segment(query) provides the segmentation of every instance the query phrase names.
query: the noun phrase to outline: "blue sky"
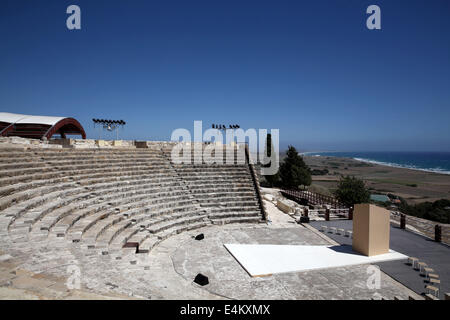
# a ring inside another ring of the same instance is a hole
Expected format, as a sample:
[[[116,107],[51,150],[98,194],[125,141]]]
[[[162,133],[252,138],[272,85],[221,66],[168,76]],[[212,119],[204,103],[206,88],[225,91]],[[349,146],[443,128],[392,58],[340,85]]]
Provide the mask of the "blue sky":
[[[172,130],[179,128],[193,129],[193,120],[202,120],[207,128],[213,123],[239,124],[244,128],[279,128],[282,149],[291,143],[301,150],[421,150],[450,151],[450,0],[409,1],[348,0],[308,1],[143,1],[91,0],[87,1],[1,0],[0,7],[0,111],[75,117],[83,124],[89,137],[98,138],[91,124],[91,118],[125,119],[128,123],[121,135],[126,139],[169,140]],[[71,31],[66,28],[66,8],[73,3],[79,5],[82,13],[81,30]],[[366,29],[366,9],[372,3],[381,7],[382,30]]]

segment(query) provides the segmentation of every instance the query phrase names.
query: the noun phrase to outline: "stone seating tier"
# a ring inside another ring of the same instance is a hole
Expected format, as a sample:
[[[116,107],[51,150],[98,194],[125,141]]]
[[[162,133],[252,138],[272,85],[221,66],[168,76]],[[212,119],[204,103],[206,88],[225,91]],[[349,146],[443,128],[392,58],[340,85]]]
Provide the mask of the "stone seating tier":
[[[66,255],[102,264],[107,255],[130,265],[136,265],[135,252],[127,247],[126,243],[139,243],[138,254],[148,252],[163,240],[173,235],[212,224],[239,223],[259,223],[263,217],[248,164],[237,162],[238,156],[234,156],[234,164],[176,164],[171,161],[171,149],[174,144],[159,144],[140,149],[76,149],[2,148],[0,154],[0,236],[5,240],[0,245],[2,251],[12,250],[19,256],[25,256],[36,250],[40,252],[60,252],[54,260],[35,262],[35,268],[60,264]],[[195,156],[197,152],[192,150],[191,155]]]

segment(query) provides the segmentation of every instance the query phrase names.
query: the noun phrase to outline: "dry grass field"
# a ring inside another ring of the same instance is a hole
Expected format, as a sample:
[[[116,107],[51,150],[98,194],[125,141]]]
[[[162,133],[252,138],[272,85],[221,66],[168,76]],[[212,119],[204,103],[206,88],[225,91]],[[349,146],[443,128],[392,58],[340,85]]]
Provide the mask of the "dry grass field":
[[[392,193],[402,197],[410,203],[416,203],[441,199],[450,199],[450,175],[440,174],[415,170],[391,167],[367,163],[345,158],[304,156],[305,162],[309,165],[311,169],[328,169],[329,173],[326,175],[317,175],[313,176],[313,187],[323,192],[332,192],[336,187],[341,175],[352,175],[364,180],[368,188],[374,193]]]

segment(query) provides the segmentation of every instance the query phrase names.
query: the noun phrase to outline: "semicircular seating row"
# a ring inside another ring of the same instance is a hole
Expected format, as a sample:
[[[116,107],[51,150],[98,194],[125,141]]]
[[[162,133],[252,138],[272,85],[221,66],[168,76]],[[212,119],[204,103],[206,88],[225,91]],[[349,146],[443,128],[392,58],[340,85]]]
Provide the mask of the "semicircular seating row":
[[[133,149],[1,149],[0,158],[0,235],[2,251],[20,250],[29,244],[46,243],[63,247],[78,248],[82,254],[95,251],[105,255],[115,253],[115,259],[149,251],[161,241],[175,234],[212,224],[261,221],[262,216],[249,169],[247,164],[218,165],[196,164],[175,164],[170,161],[171,145],[161,148]]]

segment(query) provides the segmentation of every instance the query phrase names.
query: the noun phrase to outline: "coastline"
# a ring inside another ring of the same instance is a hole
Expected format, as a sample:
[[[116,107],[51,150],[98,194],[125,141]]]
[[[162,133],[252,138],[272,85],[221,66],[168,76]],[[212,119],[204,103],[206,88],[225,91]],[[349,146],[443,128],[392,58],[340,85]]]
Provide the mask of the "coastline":
[[[433,171],[429,171],[412,168],[407,168],[400,166],[394,166],[387,164],[350,158],[328,156],[328,155],[319,156],[303,154],[305,162],[313,169],[322,170],[327,169],[329,174],[319,175],[313,175],[313,186],[314,186],[326,192],[332,192],[337,187],[340,177],[348,175],[357,177],[365,181],[367,186],[373,193],[384,194],[391,193],[402,197],[410,203],[417,203],[442,199],[450,199],[450,175],[445,173]]]
[[[424,168],[413,165],[406,165],[398,163],[382,161],[370,159],[360,157],[342,156],[338,156],[330,155],[331,152],[325,152],[329,154],[320,155],[321,152],[306,152],[301,154],[302,156],[313,157],[331,157],[347,159],[383,166],[406,169],[422,171],[425,172],[442,174],[446,175],[450,175],[450,170],[443,169],[439,168]]]
[[[399,168],[413,170],[421,171],[430,173],[434,173],[446,175],[450,175],[450,171],[442,171],[435,169],[428,169],[420,168],[412,166],[407,166],[394,163],[389,163],[380,161],[364,159],[362,158],[349,158],[347,159],[352,159],[358,161],[369,163],[382,166],[386,166],[395,168]]]

